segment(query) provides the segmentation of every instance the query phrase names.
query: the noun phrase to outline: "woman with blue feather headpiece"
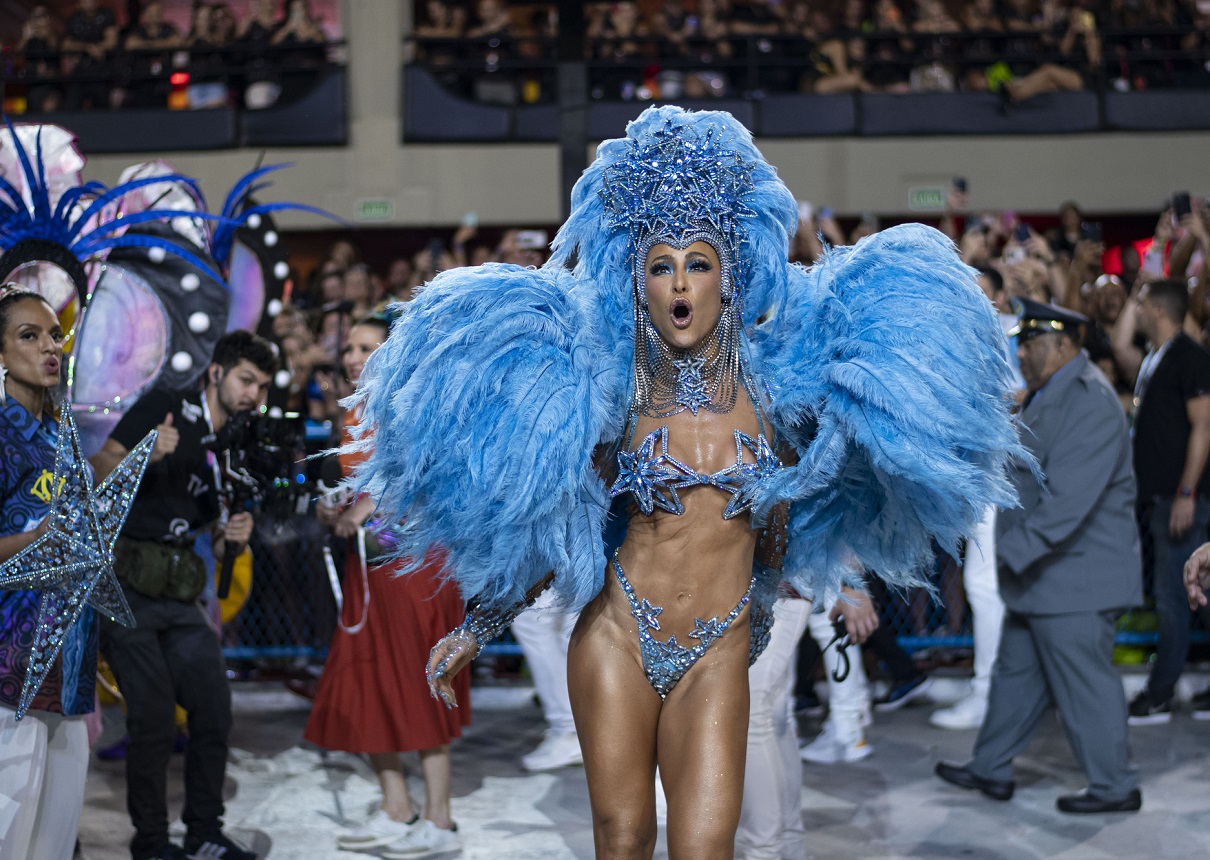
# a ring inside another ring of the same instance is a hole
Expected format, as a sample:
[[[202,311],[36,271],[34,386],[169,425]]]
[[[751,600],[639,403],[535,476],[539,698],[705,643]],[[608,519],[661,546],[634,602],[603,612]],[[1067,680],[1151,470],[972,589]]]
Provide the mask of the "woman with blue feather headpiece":
[[[796,218],[795,199],[730,114],[663,107],[646,110],[621,139],[606,141],[573,191],[572,211],[541,270],[494,264],[442,273],[405,309],[385,345],[371,358],[354,401],[363,405],[366,462],[354,481],[399,520],[399,553],[418,560],[432,544],[446,548],[448,573],[472,603],[467,622],[436,645],[429,663],[430,687],[453,707],[450,679],[547,587],[580,616],[568,650],[569,686],[588,779],[598,857],[651,857],[655,842],[654,774],[658,763],[667,798],[670,857],[731,857],[741,804],[748,711],[747,668],[768,641],[772,599],[781,580],[823,603],[872,572],[894,584],[913,584],[935,541],[952,549],[989,505],[1014,502],[1003,467],[1019,450],[1009,411],[1006,348],[994,313],[948,239],[930,228],[909,224],[829,252],[809,271],[786,261]]]

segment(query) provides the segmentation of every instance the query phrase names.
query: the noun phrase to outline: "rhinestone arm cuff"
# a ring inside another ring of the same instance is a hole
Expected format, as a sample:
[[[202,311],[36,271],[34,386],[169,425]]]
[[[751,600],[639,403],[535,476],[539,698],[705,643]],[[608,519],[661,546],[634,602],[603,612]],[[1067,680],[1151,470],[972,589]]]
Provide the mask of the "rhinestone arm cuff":
[[[464,622],[451,635],[471,636],[475,640],[476,654],[489,642],[498,637],[520,613],[534,604],[539,596],[553,583],[554,575],[549,573],[527,591],[522,600],[510,606],[489,608],[471,602]]]

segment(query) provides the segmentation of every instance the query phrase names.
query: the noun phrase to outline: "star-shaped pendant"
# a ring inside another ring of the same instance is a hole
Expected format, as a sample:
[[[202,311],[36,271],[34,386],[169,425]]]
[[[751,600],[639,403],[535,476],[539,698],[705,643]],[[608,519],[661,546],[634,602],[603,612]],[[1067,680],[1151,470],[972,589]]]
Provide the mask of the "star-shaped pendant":
[[[140,483],[157,435],[154,430],[132,450],[94,491],[90,470],[81,448],[70,405],[62,405],[54,476],[57,490],[51,502],[48,532],[0,567],[0,590],[41,590],[37,628],[16,717],[21,720],[61,650],[66,637],[87,604],[127,627],[135,622],[113,570],[113,548]]]
[[[699,408],[711,403],[711,398],[706,392],[706,383],[702,375],[704,360],[701,356],[691,356],[683,359],[674,360],[673,364],[677,371],[677,378],[674,395],[674,399],[677,404],[686,407],[696,416]]]

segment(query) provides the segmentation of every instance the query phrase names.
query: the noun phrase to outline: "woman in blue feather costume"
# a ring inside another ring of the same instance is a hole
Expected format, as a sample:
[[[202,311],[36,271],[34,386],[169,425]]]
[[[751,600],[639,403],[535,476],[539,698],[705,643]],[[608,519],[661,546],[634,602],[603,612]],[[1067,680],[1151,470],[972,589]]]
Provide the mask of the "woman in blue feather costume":
[[[650,858],[656,841],[654,775],[658,764],[668,801],[668,845],[671,858],[731,858],[741,802],[748,713],[747,667],[767,642],[773,596],[782,578],[821,604],[871,571],[895,584],[913,583],[935,540],[952,548],[989,505],[1014,502],[1003,468],[1019,451],[1008,409],[1005,346],[995,314],[947,239],[932,229],[911,224],[831,252],[811,271],[787,263],[788,243],[796,222],[796,202],[741,125],[726,113],[650,108],[617,140],[606,141],[573,192],[573,210],[542,270],[495,265],[444,272],[410,305],[368,367],[354,400],[364,406],[367,459],[355,482],[400,518],[399,555],[419,559],[431,544],[446,548],[448,570],[472,605],[467,622],[436,645],[428,667],[431,688],[453,707],[451,678],[548,586],[580,617],[569,647],[569,686],[588,779],[598,858]]]

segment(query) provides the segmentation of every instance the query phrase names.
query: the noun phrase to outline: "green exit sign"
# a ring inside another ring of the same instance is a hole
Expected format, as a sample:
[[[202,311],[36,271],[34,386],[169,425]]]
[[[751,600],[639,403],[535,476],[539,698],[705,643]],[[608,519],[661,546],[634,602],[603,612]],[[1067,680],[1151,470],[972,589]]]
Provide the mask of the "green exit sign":
[[[364,199],[356,202],[355,217],[357,221],[388,221],[393,220],[395,213],[395,205],[392,199]]]
[[[940,211],[944,209],[945,199],[945,189],[941,187],[917,187],[909,189],[909,196],[908,203],[910,211]]]

